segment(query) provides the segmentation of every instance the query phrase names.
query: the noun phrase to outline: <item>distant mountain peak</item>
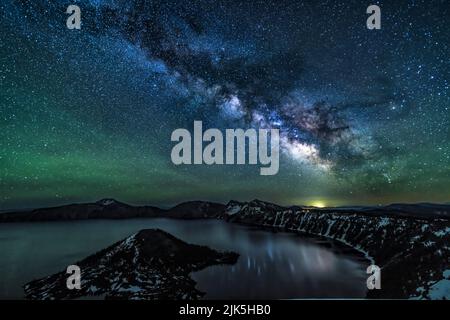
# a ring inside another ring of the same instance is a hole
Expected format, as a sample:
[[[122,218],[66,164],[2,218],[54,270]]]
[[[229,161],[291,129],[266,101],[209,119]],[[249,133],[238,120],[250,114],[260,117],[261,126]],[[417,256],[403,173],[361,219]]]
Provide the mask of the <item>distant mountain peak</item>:
[[[257,199],[253,199],[253,200],[247,203],[251,206],[271,207],[274,208],[282,208],[282,206],[275,204],[274,203],[261,200]]]
[[[121,203],[112,198],[105,198],[103,199],[102,199],[96,202],[96,204],[102,205],[104,206],[108,206],[116,204],[120,204]]]

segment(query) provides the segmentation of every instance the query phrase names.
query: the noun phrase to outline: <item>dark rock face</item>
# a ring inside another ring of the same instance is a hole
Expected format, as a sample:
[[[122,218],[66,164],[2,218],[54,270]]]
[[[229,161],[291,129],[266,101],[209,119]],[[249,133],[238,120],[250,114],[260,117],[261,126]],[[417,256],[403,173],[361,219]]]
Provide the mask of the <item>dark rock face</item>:
[[[442,286],[447,285],[450,278],[450,221],[441,214],[425,218],[418,216],[416,211],[410,214],[405,210],[399,217],[386,209],[376,212],[372,210],[355,212],[338,211],[295,207],[291,208],[285,208],[270,204],[254,201],[247,203],[240,203],[233,201],[227,205],[226,213],[228,221],[274,228],[280,228],[287,231],[311,234],[330,238],[348,245],[362,252],[376,264],[381,267],[382,289],[370,291],[367,297],[374,298],[443,298],[439,296],[443,292],[444,297],[450,298],[449,288],[443,291]]]
[[[72,299],[87,296],[96,296],[101,295],[108,299],[198,299],[204,294],[195,288],[195,281],[189,277],[189,273],[200,270],[208,266],[219,264],[234,264],[238,258],[238,254],[230,252],[221,253],[204,246],[192,245],[184,242],[161,230],[147,229],[139,232],[75,264],[81,268],[81,290],[69,290],[66,286],[66,282],[69,275],[64,271],[29,283],[24,286],[27,299]]]
[[[223,213],[226,207],[225,205],[221,204],[208,202],[198,201],[192,201],[188,202],[182,203],[170,209],[166,212],[165,216],[172,218],[187,219],[214,218],[219,218],[223,217]]]

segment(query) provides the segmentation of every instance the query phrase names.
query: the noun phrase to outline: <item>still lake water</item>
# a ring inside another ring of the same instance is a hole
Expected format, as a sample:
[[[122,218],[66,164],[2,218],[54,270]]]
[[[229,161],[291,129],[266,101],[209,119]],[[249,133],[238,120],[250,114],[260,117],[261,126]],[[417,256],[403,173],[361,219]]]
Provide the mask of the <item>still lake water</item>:
[[[39,278],[64,270],[69,265],[142,229],[151,228],[160,228],[189,243],[205,245],[218,250],[231,250],[240,254],[238,261],[234,266],[213,266],[192,274],[197,283],[197,288],[207,293],[206,298],[226,299],[231,298],[277,299],[292,298],[363,298],[366,293],[366,265],[349,256],[336,253],[312,240],[287,233],[273,233],[215,220],[198,220],[194,221],[159,219],[131,219],[129,220],[93,220],[62,222],[16,223],[0,224],[0,299],[12,299],[23,298],[22,285],[34,279]]]

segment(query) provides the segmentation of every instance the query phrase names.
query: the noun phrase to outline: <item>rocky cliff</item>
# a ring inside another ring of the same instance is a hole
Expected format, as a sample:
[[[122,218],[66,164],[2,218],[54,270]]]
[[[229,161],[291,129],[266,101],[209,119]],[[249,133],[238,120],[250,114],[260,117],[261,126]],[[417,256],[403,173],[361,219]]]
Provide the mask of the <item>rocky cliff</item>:
[[[309,234],[326,237],[341,242],[358,250],[375,264],[381,267],[382,289],[370,291],[367,297],[378,298],[450,298],[450,246],[450,222],[445,214],[441,214],[446,210],[441,210],[435,215],[424,216],[406,212],[395,214],[395,210],[377,210],[373,209],[367,210],[324,209],[295,207],[287,208],[260,201],[256,200],[246,203],[230,202],[225,211],[227,221],[280,229],[292,232]]]

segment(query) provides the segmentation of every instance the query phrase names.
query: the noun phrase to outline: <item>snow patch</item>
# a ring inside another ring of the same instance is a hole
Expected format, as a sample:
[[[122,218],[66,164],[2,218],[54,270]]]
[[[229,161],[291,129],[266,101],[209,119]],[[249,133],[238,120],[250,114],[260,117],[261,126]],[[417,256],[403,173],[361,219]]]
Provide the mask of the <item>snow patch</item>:
[[[434,236],[435,235],[438,237],[442,237],[450,233],[450,227],[446,227],[445,229],[434,232]]]
[[[108,206],[116,203],[117,202],[113,199],[103,199],[97,202],[97,203],[104,206]]]
[[[429,294],[430,299],[436,300],[449,299],[450,297],[450,280],[445,279],[439,281],[430,287]]]
[[[227,209],[226,213],[229,215],[233,215],[237,213],[241,210],[241,206],[239,205],[235,205],[228,208]]]

